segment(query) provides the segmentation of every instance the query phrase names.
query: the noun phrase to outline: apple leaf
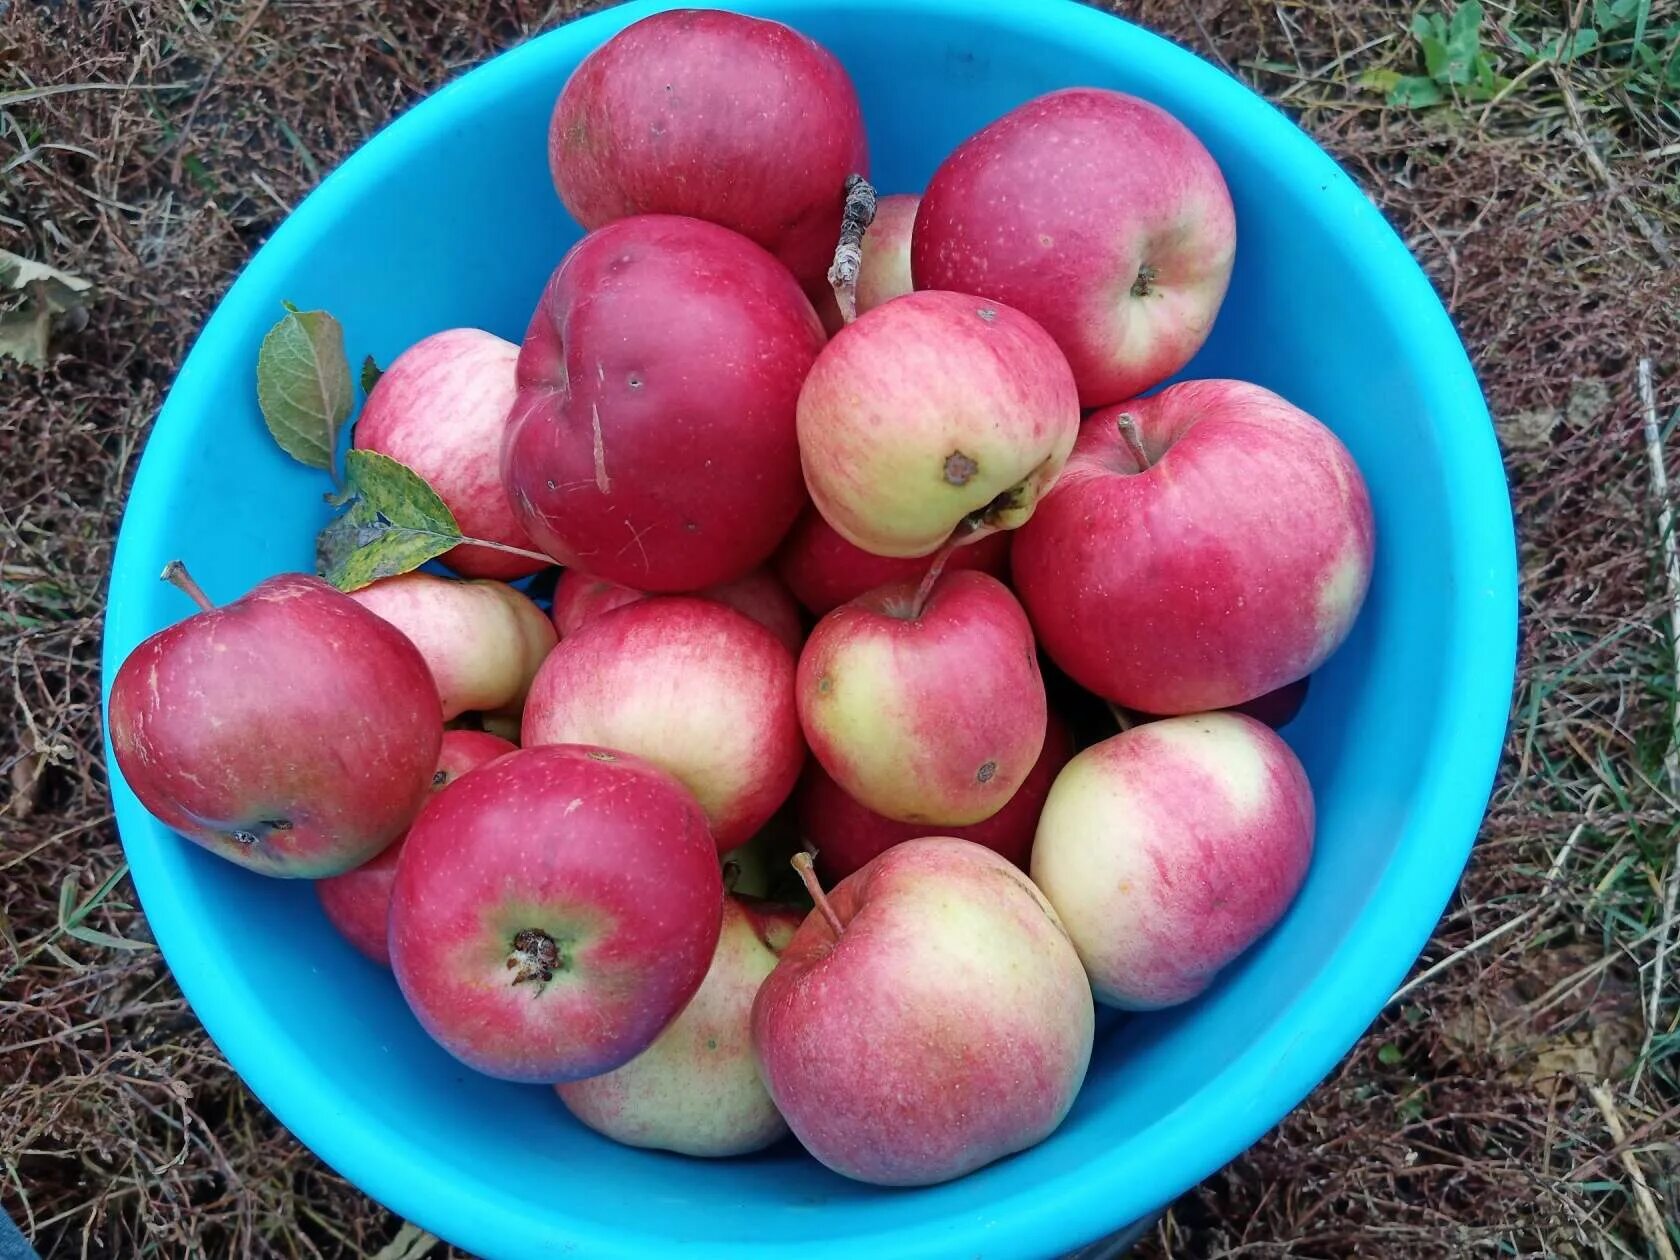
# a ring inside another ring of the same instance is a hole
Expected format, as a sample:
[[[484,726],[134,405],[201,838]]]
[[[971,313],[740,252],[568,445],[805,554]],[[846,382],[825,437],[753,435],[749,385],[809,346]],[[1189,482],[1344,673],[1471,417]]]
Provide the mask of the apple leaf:
[[[346,458],[344,491],[330,500],[347,508],[323,529],[317,540],[317,562],[320,575],[343,591],[355,590],[378,579],[411,571],[464,541],[452,511],[421,476],[402,463],[374,451],[352,449]]]
[[[286,302],[287,314],[265,335],[258,354],[257,377],[258,403],[268,428],[278,445],[300,463],[331,472],[333,468],[339,430],[350,414],[352,399],[349,365],[345,355],[342,327],[325,311],[300,311]]]
[[[360,382],[364,395],[369,394],[383,374],[383,370],[378,365],[371,354],[364,357],[360,373]]]

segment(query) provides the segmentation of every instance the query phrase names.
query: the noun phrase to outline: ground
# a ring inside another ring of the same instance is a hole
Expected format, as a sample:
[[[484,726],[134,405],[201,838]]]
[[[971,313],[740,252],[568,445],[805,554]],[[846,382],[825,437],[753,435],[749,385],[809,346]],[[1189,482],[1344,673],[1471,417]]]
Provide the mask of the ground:
[[[1653,491],[1680,395],[1680,12],[1672,0],[1492,0],[1478,32],[1470,11],[1364,0],[1141,0],[1122,11],[1228,67],[1288,110],[1370,190],[1430,272],[1472,351],[1506,450],[1521,538],[1522,656],[1506,757],[1472,866],[1411,981],[1345,1063],[1274,1134],[1177,1204],[1142,1250],[1146,1256],[1672,1256],[1680,1243],[1680,981],[1674,936],[1677,838],[1673,546],[1658,522]],[[45,279],[12,296],[0,336],[22,349],[51,334],[44,367],[0,361],[0,656],[15,715],[0,731],[0,1197],[47,1256],[402,1257],[451,1254],[344,1184],[288,1136],[227,1070],[146,941],[109,814],[99,742],[97,648],[112,534],[145,432],[195,330],[245,258],[302,195],[385,119],[471,64],[588,6],[543,0],[0,0],[0,247],[93,283],[88,293]]]

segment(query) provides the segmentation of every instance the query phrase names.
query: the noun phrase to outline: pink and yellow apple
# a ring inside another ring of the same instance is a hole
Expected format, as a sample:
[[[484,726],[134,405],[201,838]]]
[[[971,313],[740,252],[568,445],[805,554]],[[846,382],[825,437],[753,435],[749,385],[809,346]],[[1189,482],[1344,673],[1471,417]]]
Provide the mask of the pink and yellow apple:
[[[727,1157],[761,1150],[789,1131],[765,1089],[751,1050],[751,1011],[757,991],[804,917],[800,911],[731,896],[724,899],[722,927],[713,961],[693,999],[642,1054],[610,1073],[556,1086],[559,1096],[573,1115],[590,1128],[626,1145],[667,1150],[698,1157]]]
[[[756,569],[743,577],[711,587],[694,594],[732,607],[770,630],[792,652],[798,654],[804,640],[804,625],[797,604],[782,583],[767,569]],[[563,639],[587,621],[612,610],[648,597],[646,593],[589,575],[573,568],[561,575],[554,594],[551,615],[557,632]]]
[[[1092,995],[1079,959],[1052,909],[1026,876],[993,851],[959,838],[915,839],[890,849],[833,889],[805,921],[758,992],[752,1015],[753,1046],[769,1094],[799,1140],[821,1163],[850,1178],[882,1185],[915,1186],[947,1181],[1045,1139],[1064,1118],[1085,1077],[1095,1028]]]
[[[832,611],[817,624],[798,663],[798,714],[813,754],[831,777],[858,803],[892,820],[925,824],[937,819],[956,826],[977,823],[996,814],[1014,796],[1040,756],[1047,725],[1047,703],[1030,627],[1020,605],[1001,582],[981,572],[965,571],[941,575],[922,608],[916,608],[917,586],[909,583],[880,588]]]
[[[522,744],[591,743],[631,752],[673,773],[701,801],[720,853],[744,844],[775,812],[793,790],[806,754],[794,698],[795,659],[788,649],[760,624],[714,600],[682,596],[643,599],[589,621],[568,635],[543,663],[525,707]]]
[[[860,315],[895,298],[913,291],[911,264],[911,236],[920,200],[916,194],[895,194],[879,198],[874,219],[866,231],[861,247],[861,257],[856,290],[856,309]]]
[[[1314,671],[1345,639],[1362,604],[1371,575],[1374,543],[1371,505],[1363,479],[1349,452],[1326,426],[1261,386],[1235,380],[1181,382],[1158,394],[1090,415],[1058,487],[1014,541],[1013,580],[1045,651],[1078,684],[1122,706],[1153,714],[1183,714],[1243,704]],[[1129,426],[1140,444],[1135,450],[1126,434]]]
[[[872,309],[835,335],[812,366],[798,398],[798,440],[806,484],[819,511],[845,540],[875,555],[910,558],[931,554],[954,536],[969,544],[993,530],[1015,528],[1030,517],[1038,500],[1053,484],[1074,443],[1079,421],[1077,393],[1066,360],[1047,333],[1032,320],[1003,304],[951,292],[917,292]]]
[[[1040,322],[1064,351],[1078,382],[1080,405],[1093,408],[1136,396],[1182,368],[1206,340],[1228,285],[1237,240],[1231,199],[1218,166],[1199,140],[1179,120],[1153,104],[1116,91],[1075,87],[1050,93],[1020,106],[977,133],[946,158],[924,192],[914,228],[911,264],[918,289],[955,289],[1009,304]]]
[[[427,1033],[467,1066],[506,1080],[553,1084],[610,1072],[644,1051],[698,990],[717,946],[723,893],[717,858],[700,809],[691,794],[666,773],[629,754],[587,746],[525,748],[477,769],[431,800],[408,834],[392,890],[389,932],[391,966],[405,998]]]
[[[1055,908],[1080,955],[1099,1001],[1126,1009],[1149,1011],[1192,999],[1283,915],[1304,878],[1313,847],[1314,805],[1305,772],[1287,744],[1264,724],[1240,714],[1212,713],[1157,720],[1110,738],[1077,754],[1056,779],[1041,816],[1031,862],[1031,877]]]

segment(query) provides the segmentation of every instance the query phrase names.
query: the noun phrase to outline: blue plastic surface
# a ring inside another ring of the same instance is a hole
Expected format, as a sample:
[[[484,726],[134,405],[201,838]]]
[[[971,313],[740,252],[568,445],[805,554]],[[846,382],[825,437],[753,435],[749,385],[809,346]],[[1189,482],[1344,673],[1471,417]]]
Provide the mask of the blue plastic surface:
[[[833,48],[858,82],[882,191],[918,189],[951,146],[1014,105],[1053,87],[1092,83],[1136,92],[1173,110],[1205,140],[1229,178],[1240,226],[1236,277],[1211,341],[1185,375],[1235,375],[1263,382],[1319,416],[1347,441],[1372,487],[1379,543],[1372,594],[1352,638],[1315,680],[1304,714],[1287,730],[1319,794],[1319,846],[1305,889],[1285,921],[1201,1000],[1175,1012],[1117,1022],[1100,1037],[1088,1082],[1065,1126],[1043,1146],[942,1188],[886,1192],[842,1181],[789,1145],[757,1157],[711,1164],[617,1147],[575,1125],[548,1092],[477,1079],[426,1040],[388,977],[332,935],[307,886],[261,880],[182,842],[145,814],[111,766],[117,818],[142,902],[169,964],[210,1034],[261,1099],[323,1159],[393,1210],[484,1257],[599,1256],[1005,1257],[1046,1255],[1085,1243],[1167,1202],[1244,1149],[1306,1095],[1369,1025],[1424,943],[1460,874],[1483,812],[1505,726],[1515,653],[1515,570],[1507,491],[1489,419],[1465,353],[1426,278],[1358,188],[1287,119],[1219,70],[1141,30],[1064,0],[759,0],[732,6],[791,22]],[[556,93],[577,60],[622,26],[662,5],[633,3],[558,29],[468,74],[395,122],[325,181],[260,250],[208,324],[175,383],[138,470],[117,551],[105,648],[105,679],[139,639],[191,611],[156,575],[168,558],[184,557],[213,598],[229,600],[269,573],[310,566],[325,480],[275,449],[254,405],[254,355],[283,298],[339,316],[351,355],[388,360],[423,334],[473,324],[518,339],[545,278],[577,233],[552,193],[545,161],[545,124]]]

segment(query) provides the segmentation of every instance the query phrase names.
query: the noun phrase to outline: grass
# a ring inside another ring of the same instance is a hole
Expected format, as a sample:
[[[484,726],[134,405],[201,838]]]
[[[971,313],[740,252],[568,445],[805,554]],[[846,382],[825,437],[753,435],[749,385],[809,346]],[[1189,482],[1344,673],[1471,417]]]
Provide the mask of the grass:
[[[1665,264],[1680,237],[1680,17],[1671,0],[1483,0],[1483,6],[1381,0],[1140,0],[1125,11],[1229,67],[1284,106],[1368,188],[1430,272],[1471,349],[1507,450],[1523,570],[1521,662],[1506,758],[1472,866],[1409,984],[1343,1066],[1257,1148],[1176,1204],[1141,1254],[1208,1257],[1647,1257],[1680,1247],[1680,967],[1671,915],[1678,838],[1672,623],[1636,369],[1648,358],[1669,475],[1680,388],[1680,269]],[[109,817],[97,717],[97,646],[111,535],[142,438],[191,336],[242,261],[329,167],[403,106],[470,65],[581,6],[513,1],[69,0],[11,7],[5,25],[11,75],[0,97],[0,245],[94,282],[98,297],[84,325],[58,328],[46,369],[0,368],[0,670],[15,715],[0,737],[0,1197],[49,1256],[441,1258],[449,1249],[388,1215],[302,1150],[234,1079],[179,997],[135,907]]]

